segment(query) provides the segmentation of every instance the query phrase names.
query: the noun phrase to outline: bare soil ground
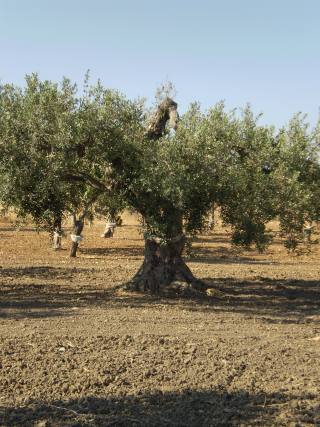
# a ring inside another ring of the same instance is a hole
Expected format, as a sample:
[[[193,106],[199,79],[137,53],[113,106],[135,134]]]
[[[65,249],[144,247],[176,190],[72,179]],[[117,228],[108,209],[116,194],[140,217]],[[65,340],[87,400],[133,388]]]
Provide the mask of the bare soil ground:
[[[195,252],[187,262],[195,274],[213,287],[211,294],[203,297],[177,294],[159,297],[123,292],[120,287],[137,271],[143,256],[143,243],[136,225],[127,225],[117,228],[113,239],[102,239],[103,223],[84,230],[85,238],[77,259],[68,258],[69,239],[64,239],[64,250],[55,252],[49,246],[46,233],[37,234],[31,227],[17,231],[8,223],[1,223],[0,232],[0,426],[211,426],[320,426],[320,263],[318,250],[309,256],[291,256],[277,241],[262,255],[255,252],[236,253],[230,246],[228,233],[220,227],[211,235],[200,236],[195,243]]]

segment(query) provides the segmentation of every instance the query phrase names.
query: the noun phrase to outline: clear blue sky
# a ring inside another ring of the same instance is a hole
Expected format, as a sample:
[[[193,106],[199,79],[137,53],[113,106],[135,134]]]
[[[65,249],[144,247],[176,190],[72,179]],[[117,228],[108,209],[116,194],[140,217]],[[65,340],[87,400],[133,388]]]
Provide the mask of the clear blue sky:
[[[100,78],[106,86],[117,88],[130,97],[145,96],[151,100],[157,86],[166,79],[172,80],[178,90],[177,98],[182,112],[191,101],[198,100],[204,109],[225,98],[228,108],[242,106],[247,102],[251,103],[255,112],[264,112],[264,122],[279,126],[287,122],[293,113],[300,111],[308,113],[311,122],[315,124],[320,104],[320,0],[74,0],[0,0],[0,81],[22,85],[25,73],[38,72],[43,79],[60,80],[63,75],[81,83],[86,70],[90,68],[92,79]]]

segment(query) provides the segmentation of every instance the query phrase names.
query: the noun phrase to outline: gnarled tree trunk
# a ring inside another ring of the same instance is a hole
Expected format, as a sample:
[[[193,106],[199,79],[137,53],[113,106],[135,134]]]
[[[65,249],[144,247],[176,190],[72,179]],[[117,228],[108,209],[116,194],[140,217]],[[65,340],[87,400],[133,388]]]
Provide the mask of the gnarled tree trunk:
[[[142,291],[149,291],[153,293],[159,292],[167,287],[174,281],[185,282],[193,288],[200,290],[206,289],[206,285],[202,282],[194,277],[191,271],[184,261],[182,255],[186,242],[186,238],[183,232],[183,220],[181,212],[177,210],[174,204],[166,200],[163,206],[163,198],[159,197],[158,203],[160,215],[158,215],[158,221],[165,225],[167,238],[165,242],[157,238],[146,238],[145,243],[145,257],[142,265],[135,276],[127,286],[128,289]],[[165,134],[166,127],[168,122],[170,128],[176,130],[179,117],[177,111],[177,103],[167,96],[161,103],[151,120],[146,133],[146,137],[151,140],[157,140]],[[140,212],[143,216],[145,226],[148,230],[148,215],[144,205]]]
[[[187,239],[182,235],[164,243],[156,239],[145,239],[145,256],[144,261],[137,273],[128,285],[128,289],[140,291],[149,291],[153,293],[157,293],[164,289],[174,281],[180,281],[185,282],[195,289],[202,290],[206,288],[205,284],[199,280],[195,278],[191,271],[182,258],[182,253]]]

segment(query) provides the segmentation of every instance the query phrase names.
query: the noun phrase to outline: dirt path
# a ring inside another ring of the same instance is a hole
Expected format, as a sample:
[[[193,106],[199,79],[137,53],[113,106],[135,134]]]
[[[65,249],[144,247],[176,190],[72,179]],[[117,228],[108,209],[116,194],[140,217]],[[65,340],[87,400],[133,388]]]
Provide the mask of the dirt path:
[[[171,296],[159,298],[125,293],[118,288],[132,276],[140,264],[143,252],[141,237],[134,225],[117,228],[114,239],[100,239],[103,225],[87,228],[79,258],[70,261],[67,250],[52,253],[45,236],[28,229],[17,232],[9,225],[0,223],[0,426],[199,426],[320,426],[320,265],[318,253],[299,257],[288,256],[277,242],[263,256],[254,252],[237,255],[230,247],[226,233],[219,229],[213,236],[202,236],[196,241],[197,258],[191,258],[188,263],[196,274],[220,292],[201,298]]]

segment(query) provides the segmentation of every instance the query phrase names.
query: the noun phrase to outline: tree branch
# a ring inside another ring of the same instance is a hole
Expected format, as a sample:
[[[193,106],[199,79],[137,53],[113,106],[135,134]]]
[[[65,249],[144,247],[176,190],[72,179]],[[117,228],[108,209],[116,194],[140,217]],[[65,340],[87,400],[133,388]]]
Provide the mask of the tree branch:
[[[84,207],[83,212],[79,219],[82,221],[83,221],[86,216],[87,215],[90,208],[95,202],[98,198],[101,193],[97,193],[88,201],[87,202]]]
[[[68,182],[82,182],[87,184],[94,188],[103,192],[109,192],[110,190],[105,184],[94,177],[85,173],[81,172],[77,172],[77,174],[74,174],[68,173],[63,176],[62,179]]]
[[[145,135],[148,139],[155,140],[159,139],[164,135],[167,122],[169,122],[169,126],[175,130],[176,130],[179,117],[177,112],[178,104],[170,98],[166,97],[158,106],[157,110],[152,117]]]

